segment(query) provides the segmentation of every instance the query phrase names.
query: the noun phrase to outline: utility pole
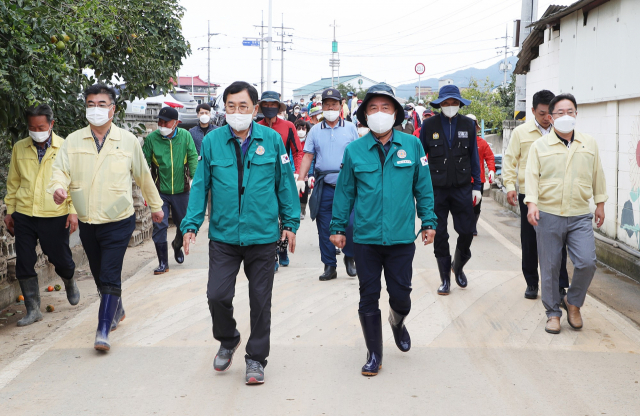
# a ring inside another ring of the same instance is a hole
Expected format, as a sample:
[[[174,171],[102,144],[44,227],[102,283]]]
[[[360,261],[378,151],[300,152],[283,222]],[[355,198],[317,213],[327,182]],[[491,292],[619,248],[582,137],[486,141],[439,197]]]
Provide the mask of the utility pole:
[[[278,34],[281,36],[281,42],[280,40],[281,45],[279,48],[281,51],[281,81],[280,79],[281,85],[281,99],[284,99],[284,60],[285,44],[289,44],[294,43],[291,41],[285,42],[283,37],[287,36],[291,37],[293,35],[285,34],[284,29],[290,30],[294,29],[292,28],[284,27],[283,18],[283,13],[282,18],[281,33]]]
[[[261,56],[260,58],[261,62],[261,68],[260,93],[262,94],[264,91],[264,82],[265,84],[264,75],[264,51],[265,47],[264,43],[266,39],[264,36],[265,35],[264,28],[265,30],[264,21],[264,11],[262,11],[262,16],[261,25],[255,25],[253,26],[260,29],[260,38],[258,38],[260,42]],[[249,39],[255,39],[254,37]]]
[[[514,46],[521,47],[531,31],[531,27],[527,27],[537,20],[538,0],[522,0],[521,19],[520,23],[519,44]],[[515,97],[514,119],[519,120],[524,120],[526,117],[526,75],[522,75],[516,74]]]
[[[271,71],[272,53],[272,0],[269,0],[268,24],[268,35],[267,39],[268,45],[267,70],[267,89],[271,88],[272,75]]]
[[[210,80],[210,50],[213,49],[221,49],[219,48],[211,48],[210,43],[211,36],[220,35],[220,33],[211,33],[210,30],[210,21],[208,21],[208,31],[207,29],[208,46],[206,47],[201,47],[197,49],[200,50],[207,49],[208,53],[208,78],[207,83],[208,81],[207,96],[207,102],[211,102],[210,95],[210,89],[211,85]]]
[[[334,19],[334,23],[329,27],[333,27],[333,33],[332,52],[332,56],[330,60],[330,66],[332,69],[332,87],[335,87],[334,74],[337,71],[338,84],[339,82],[339,68],[340,62],[338,50],[338,43],[336,39],[336,29],[337,25]]]
[[[505,39],[504,54],[504,58],[503,62],[500,66],[500,71],[504,72],[504,77],[502,85],[502,88],[506,88],[507,84],[507,77],[508,71],[512,69],[512,65],[508,63],[507,59],[508,55],[508,47],[509,49],[508,40],[509,39],[508,32],[508,24],[505,31],[505,36],[498,39]],[[502,47],[499,47],[495,49],[502,49]]]

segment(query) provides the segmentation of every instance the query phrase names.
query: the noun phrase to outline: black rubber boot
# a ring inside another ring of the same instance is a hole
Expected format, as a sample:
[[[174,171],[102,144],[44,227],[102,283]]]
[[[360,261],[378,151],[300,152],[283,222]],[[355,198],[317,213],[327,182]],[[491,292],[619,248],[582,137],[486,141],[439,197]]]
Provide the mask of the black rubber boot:
[[[345,255],[343,259],[346,269],[347,274],[351,277],[356,277],[357,275],[357,270],[355,260],[353,257],[349,257]]]
[[[112,294],[105,294],[103,293],[101,297],[98,324],[94,346],[95,349],[101,351],[109,351],[110,349],[109,335],[120,301],[120,296]]]
[[[337,274],[336,267],[325,265],[324,272],[323,274],[319,276],[319,280],[322,281],[326,281],[330,280],[335,279],[337,278]]]
[[[436,258],[442,284],[438,289],[438,295],[448,295],[450,292],[451,263],[451,256],[447,256],[445,257],[438,257]]]
[[[40,299],[38,279],[37,276],[18,280],[22,291],[27,312],[25,316],[17,322],[17,326],[26,326],[43,319],[43,316],[40,310]]]
[[[159,267],[154,270],[154,275],[159,275],[165,273],[169,271],[168,258],[168,242],[162,243],[156,243],[155,246],[159,263]]]
[[[68,300],[71,305],[78,305],[80,298],[80,293],[76,283],[76,280],[72,277],[68,279],[61,277],[65,287],[66,295]]]
[[[177,237],[179,236],[177,235],[176,234],[176,239],[172,242],[172,246],[174,253],[174,257],[175,261],[179,264],[182,264],[184,261],[184,254],[182,249],[181,242]]]
[[[468,283],[466,276],[463,271],[463,267],[469,260],[472,256],[464,256],[457,248],[456,250],[451,268],[454,274],[456,283],[462,288],[466,288]]]
[[[410,336],[404,324],[407,315],[402,315],[390,308],[389,318],[388,318],[397,347],[403,352],[409,351],[411,347],[411,341]]]
[[[368,352],[367,355],[367,362],[362,368],[362,375],[367,376],[373,376],[377,375],[379,370],[382,366],[383,351],[382,332],[381,315],[380,311],[372,313],[359,313],[360,320]]]

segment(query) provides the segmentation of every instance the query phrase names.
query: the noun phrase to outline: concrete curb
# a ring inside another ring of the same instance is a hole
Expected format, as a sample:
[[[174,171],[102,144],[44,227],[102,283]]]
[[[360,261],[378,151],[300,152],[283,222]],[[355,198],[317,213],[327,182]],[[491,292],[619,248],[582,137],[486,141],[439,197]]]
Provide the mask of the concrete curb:
[[[600,240],[595,239],[597,260],[609,267],[627,276],[636,281],[640,282],[640,259],[633,256]],[[507,203],[506,193],[498,189],[491,189],[491,195],[493,199],[507,209],[520,216],[520,211],[519,206],[514,207]]]

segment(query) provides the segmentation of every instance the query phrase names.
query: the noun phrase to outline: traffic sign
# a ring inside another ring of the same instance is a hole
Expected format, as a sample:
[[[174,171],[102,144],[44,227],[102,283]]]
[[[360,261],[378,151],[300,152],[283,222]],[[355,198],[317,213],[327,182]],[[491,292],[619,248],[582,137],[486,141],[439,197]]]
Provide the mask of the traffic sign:
[[[260,44],[259,40],[243,40],[242,43],[243,46],[260,46]]]
[[[417,63],[415,67],[415,72],[419,75],[420,75],[424,74],[425,70],[425,65],[421,63]]]

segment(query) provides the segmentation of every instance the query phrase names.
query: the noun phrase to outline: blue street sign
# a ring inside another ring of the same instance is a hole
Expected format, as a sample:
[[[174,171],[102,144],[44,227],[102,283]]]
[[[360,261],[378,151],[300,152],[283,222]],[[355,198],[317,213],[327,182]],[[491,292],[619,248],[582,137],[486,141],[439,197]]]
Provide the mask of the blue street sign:
[[[260,46],[260,42],[257,40],[243,40],[242,44],[244,45],[242,46]]]

